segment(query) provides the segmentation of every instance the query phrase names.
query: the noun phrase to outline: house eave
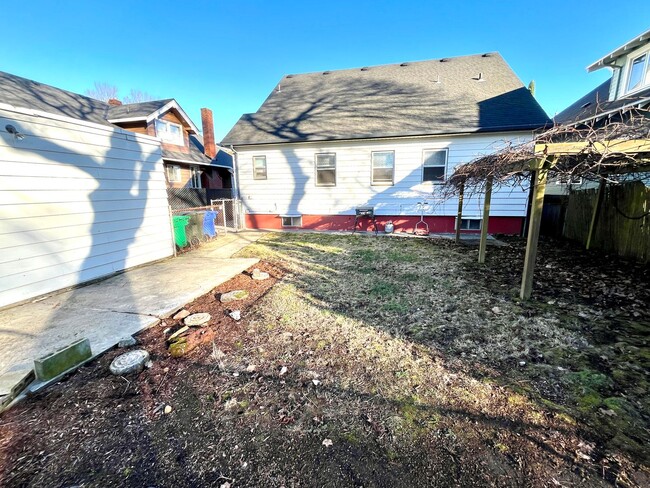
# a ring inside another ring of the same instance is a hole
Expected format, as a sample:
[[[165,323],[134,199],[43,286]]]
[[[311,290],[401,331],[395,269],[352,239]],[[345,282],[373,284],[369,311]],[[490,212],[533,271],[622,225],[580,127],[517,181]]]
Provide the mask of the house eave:
[[[196,134],[200,133],[199,129],[192,121],[186,113],[175,100],[172,100],[159,109],[146,116],[126,117],[114,119],[107,119],[109,123],[114,124],[135,122],[139,122],[143,121],[149,123],[158,118],[171,109],[175,109],[181,116],[189,127],[189,132]]]
[[[650,29],[637,36],[596,61],[587,67],[587,72],[592,72],[605,67],[615,66],[615,61],[622,56],[642,45],[650,41]]]
[[[302,140],[269,141],[261,142],[238,142],[223,141],[221,144],[231,147],[262,146],[267,145],[300,144],[317,143],[340,142],[375,141],[403,139],[405,140],[432,137],[464,136],[477,134],[501,132],[517,132],[532,131],[544,128],[544,125],[534,124],[529,125],[509,126],[453,132],[445,132],[404,135],[388,135],[371,137],[367,136],[340,138],[337,137]],[[547,125],[553,124],[550,120]]]

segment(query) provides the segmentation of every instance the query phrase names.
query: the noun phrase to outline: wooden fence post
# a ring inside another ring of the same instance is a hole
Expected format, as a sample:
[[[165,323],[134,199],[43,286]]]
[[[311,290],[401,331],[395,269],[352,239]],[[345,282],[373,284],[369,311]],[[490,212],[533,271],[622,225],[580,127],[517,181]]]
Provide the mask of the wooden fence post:
[[[522,300],[526,300],[530,298],[532,291],[534,272],[540,229],[544,198],[548,169],[543,166],[544,160],[538,162],[535,172],[535,184],[529,223],[526,251],[520,296]]]
[[[461,235],[462,211],[463,209],[464,189],[465,185],[463,181],[460,186],[459,198],[457,214],[455,234],[455,243],[458,244],[460,243]]]
[[[483,217],[481,224],[481,229],[479,249],[479,255],[478,262],[482,264],[485,262],[489,217],[493,181],[493,177],[489,176],[486,182]]]
[[[586,244],[586,250],[590,249],[598,222],[599,217],[604,196],[606,187],[606,182],[604,179],[600,179],[599,188],[589,227]]]

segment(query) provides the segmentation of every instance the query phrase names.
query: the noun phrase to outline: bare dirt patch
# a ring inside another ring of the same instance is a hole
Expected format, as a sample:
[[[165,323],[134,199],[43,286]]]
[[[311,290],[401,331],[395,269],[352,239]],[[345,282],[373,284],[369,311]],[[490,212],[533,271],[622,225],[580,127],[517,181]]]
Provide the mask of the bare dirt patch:
[[[108,364],[119,351],[112,351],[46,391],[5,413],[0,419],[0,484],[11,486],[206,486],[476,486],[642,486],[648,482],[646,397],[626,382],[643,372],[622,368],[623,363],[638,364],[647,348],[642,333],[619,332],[617,337],[639,349],[611,358],[611,370],[593,362],[593,356],[606,355],[612,341],[586,324],[606,322],[596,312],[613,309],[610,301],[602,305],[573,292],[557,292],[557,287],[543,288],[536,302],[519,303],[515,292],[522,245],[513,240],[508,248],[490,248],[487,267],[474,266],[475,250],[432,241],[306,234],[271,235],[244,250],[242,255],[262,257],[259,268],[270,273],[271,279],[258,282],[243,274],[187,306],[189,312],[210,312],[211,322],[193,333],[198,346],[181,359],[170,358],[162,330],[181,326],[172,320],[142,333],[139,344],[151,353],[155,366],[135,377],[121,378],[108,374]],[[621,296],[619,321],[642,295],[629,288],[617,289]],[[243,288],[251,293],[242,303],[221,305],[219,293]],[[647,315],[635,316],[632,310],[629,320],[645,327]],[[242,321],[236,322],[226,313],[235,308],[242,310]],[[549,271],[544,281],[566,276]],[[575,248],[560,250],[569,261]],[[566,304],[558,308],[548,303],[553,299]],[[579,279],[595,280],[591,273]]]

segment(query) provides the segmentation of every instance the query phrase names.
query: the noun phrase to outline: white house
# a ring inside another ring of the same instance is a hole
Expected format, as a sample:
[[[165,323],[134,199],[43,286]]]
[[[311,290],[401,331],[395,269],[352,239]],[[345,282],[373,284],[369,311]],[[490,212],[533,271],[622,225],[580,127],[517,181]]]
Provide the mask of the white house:
[[[138,134],[116,127],[105,120],[105,103],[5,73],[0,73],[0,227],[0,307],[91,280],[128,268],[172,255],[173,245],[169,220],[165,177],[160,139],[146,135]]]
[[[499,148],[508,141],[522,142],[531,138],[532,132],[550,122],[541,107],[498,53],[478,55],[343,70],[284,76],[256,113],[243,115],[221,143],[235,150],[239,192],[245,209],[247,227],[275,229],[294,227],[313,229],[352,229],[356,207],[373,206],[380,227],[390,219],[398,231],[411,231],[423,212],[431,232],[453,232],[458,200],[441,198],[441,185],[457,165]],[[489,233],[519,233],[527,208],[527,189],[503,186],[493,191]],[[465,199],[461,228],[471,231],[481,229],[482,195],[475,194]]]

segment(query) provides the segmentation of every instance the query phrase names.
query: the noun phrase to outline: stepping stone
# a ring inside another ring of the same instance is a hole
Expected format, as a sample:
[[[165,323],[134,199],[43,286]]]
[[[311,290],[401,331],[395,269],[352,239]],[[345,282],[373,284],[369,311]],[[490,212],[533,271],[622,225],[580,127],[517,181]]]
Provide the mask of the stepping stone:
[[[118,347],[120,348],[124,348],[133,346],[137,344],[137,340],[134,337],[131,336],[123,338],[118,342]]]
[[[264,280],[269,278],[270,277],[269,273],[263,272],[262,273],[259,269],[255,268],[252,274],[252,278],[255,280]]]
[[[184,323],[187,326],[196,327],[201,326],[205,324],[209,321],[211,317],[209,313],[196,313],[189,316],[185,318]]]
[[[144,350],[140,349],[138,350],[130,351],[116,357],[112,362],[109,368],[112,374],[117,375],[123,375],[140,372],[144,369],[145,365],[149,360],[149,353]]]
[[[174,320],[181,320],[189,316],[190,314],[189,310],[183,309],[178,312],[171,318]]]
[[[249,294],[249,292],[245,290],[235,290],[230,292],[222,294],[220,298],[221,303],[228,303],[233,301],[240,300],[247,298]]]

